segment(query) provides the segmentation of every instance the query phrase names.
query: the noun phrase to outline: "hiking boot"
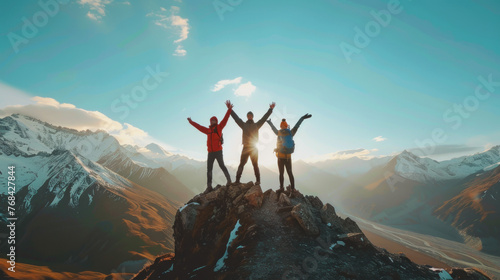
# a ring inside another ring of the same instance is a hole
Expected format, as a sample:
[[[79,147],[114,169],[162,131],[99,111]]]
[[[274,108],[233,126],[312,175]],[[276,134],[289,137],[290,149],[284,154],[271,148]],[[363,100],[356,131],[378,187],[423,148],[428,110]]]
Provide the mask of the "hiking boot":
[[[295,189],[295,188],[289,185],[288,187],[287,185],[287,188],[289,191],[288,197],[291,198],[293,198],[296,190]]]

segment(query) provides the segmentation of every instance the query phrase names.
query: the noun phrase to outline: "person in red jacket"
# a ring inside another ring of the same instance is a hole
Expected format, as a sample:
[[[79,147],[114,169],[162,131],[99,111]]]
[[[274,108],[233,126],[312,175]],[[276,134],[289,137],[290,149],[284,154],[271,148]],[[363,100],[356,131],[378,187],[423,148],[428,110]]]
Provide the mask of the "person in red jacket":
[[[216,159],[227,180],[227,185],[231,185],[231,179],[228,171],[224,163],[222,149],[222,140],[222,130],[226,125],[232,110],[233,106],[229,100],[225,103],[228,109],[222,121],[219,124],[217,117],[213,116],[210,120],[210,125],[208,128],[200,125],[188,118],[189,123],[199,130],[201,132],[207,135],[207,147],[208,151],[207,166],[207,188],[205,193],[209,192],[213,190],[212,185],[212,173],[214,162]]]

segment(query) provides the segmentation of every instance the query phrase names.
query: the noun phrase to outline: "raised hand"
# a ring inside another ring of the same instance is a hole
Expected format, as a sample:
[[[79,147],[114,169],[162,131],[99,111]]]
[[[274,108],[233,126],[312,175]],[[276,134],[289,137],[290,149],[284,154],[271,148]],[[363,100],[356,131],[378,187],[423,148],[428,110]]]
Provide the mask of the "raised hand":
[[[231,100],[227,100],[225,103],[228,109],[231,109],[235,106],[229,101]]]
[[[305,119],[311,118],[313,116],[310,114],[306,114],[302,117]]]
[[[192,121],[190,117],[187,118],[187,119],[190,123]]]
[[[270,108],[273,109],[275,108],[276,104],[277,103],[273,102],[270,104]]]

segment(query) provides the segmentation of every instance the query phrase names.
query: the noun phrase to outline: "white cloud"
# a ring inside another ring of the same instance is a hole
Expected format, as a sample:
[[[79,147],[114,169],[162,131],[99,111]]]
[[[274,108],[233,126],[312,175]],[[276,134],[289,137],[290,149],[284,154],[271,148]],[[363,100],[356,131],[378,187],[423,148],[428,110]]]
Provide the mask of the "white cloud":
[[[118,122],[114,121],[98,111],[89,111],[78,108],[72,104],[62,103],[62,104],[52,98],[35,96],[31,99],[36,103],[25,105],[16,105],[8,106],[0,110],[0,117],[2,117],[16,113],[27,115],[58,126],[62,126],[72,128],[79,130],[84,130],[88,129],[92,130],[103,129],[109,131],[122,129],[122,125]]]
[[[76,107],[75,105],[66,103],[59,103],[56,99],[45,97],[35,96],[30,99],[31,104],[21,105],[8,105],[0,110],[0,116],[1,118],[14,114],[21,114],[32,117],[56,126],[60,126],[80,130],[88,130],[95,131],[99,129],[107,131],[111,135],[115,137],[122,145],[125,144],[144,146],[152,142],[160,144],[169,150],[173,150],[174,148],[153,138],[146,132],[128,123],[122,124],[97,111],[90,111]],[[3,94],[4,92],[0,82],[0,89]]]
[[[252,93],[256,90],[256,86],[254,86],[249,80],[249,82],[239,85],[239,86],[234,92],[235,95],[238,96],[244,96],[248,97],[252,95]]]
[[[180,38],[174,41],[174,43],[178,43],[187,39],[188,38],[189,30],[188,19],[175,15],[173,15],[172,17],[171,15],[172,26],[176,26],[180,28]]]
[[[218,91],[222,89],[226,86],[232,84],[240,84],[242,79],[242,77],[237,77],[237,78],[230,80],[229,79],[225,80],[221,80],[217,82],[214,86],[212,90],[214,92]]]
[[[255,86],[249,81],[245,83],[241,84],[242,78],[243,77],[237,77],[237,78],[230,80],[229,79],[223,80],[218,81],[211,90],[212,92],[216,92],[221,90],[227,86],[230,85],[238,85],[238,87],[234,90],[234,94],[237,96],[241,96],[250,97],[256,89],[256,86]]]
[[[183,18],[177,14],[180,12],[180,8],[176,6],[170,6],[170,14],[168,14],[168,10],[163,7],[160,7],[160,11],[156,12],[149,13],[145,16],[152,17],[156,17],[154,24],[163,28],[168,29],[176,29],[179,37],[173,41],[176,45],[188,38],[190,26],[187,18]],[[185,56],[187,52],[181,45],[178,45],[173,55],[178,56]]]
[[[128,123],[125,123],[126,128],[122,129],[117,132],[110,133],[123,145],[124,144],[137,145],[142,146],[146,143],[150,143],[151,142],[147,142],[149,137],[148,133]],[[139,143],[143,144],[139,145]]]
[[[22,91],[7,84],[0,82],[0,96],[4,97],[0,99],[0,109],[10,105],[24,105],[36,103],[31,99],[33,97],[32,96]]]
[[[87,17],[91,18],[90,19],[98,21],[100,19],[98,18],[97,17],[97,16],[89,11],[87,14]]]
[[[381,142],[386,140],[388,139],[381,136],[378,136],[372,139],[373,140],[377,142]]]
[[[176,49],[173,54],[175,56],[185,56],[187,52],[185,49],[183,49],[182,45],[178,45]]]
[[[87,13],[87,17],[88,17],[93,20],[99,21],[102,17],[106,15],[105,7],[113,1],[111,0],[78,0],[78,3],[83,6],[87,6],[89,7],[89,11]]]

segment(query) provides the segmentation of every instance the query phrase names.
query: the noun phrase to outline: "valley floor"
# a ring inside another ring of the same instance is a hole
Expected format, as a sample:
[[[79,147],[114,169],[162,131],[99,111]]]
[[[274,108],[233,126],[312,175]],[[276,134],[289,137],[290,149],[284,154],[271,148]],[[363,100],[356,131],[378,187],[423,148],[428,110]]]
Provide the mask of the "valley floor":
[[[476,250],[458,242],[428,235],[411,232],[379,224],[356,217],[350,216],[359,226],[374,245],[384,248],[390,252],[402,252],[413,261],[420,264],[427,264],[436,267],[446,268],[451,266],[460,267],[474,267],[487,274],[493,279],[500,280],[500,257],[487,254]]]

